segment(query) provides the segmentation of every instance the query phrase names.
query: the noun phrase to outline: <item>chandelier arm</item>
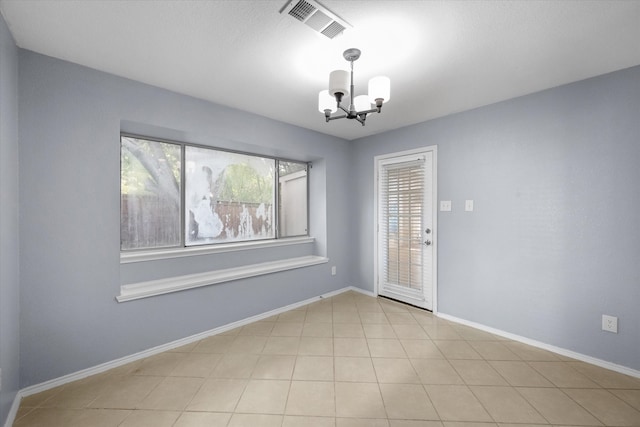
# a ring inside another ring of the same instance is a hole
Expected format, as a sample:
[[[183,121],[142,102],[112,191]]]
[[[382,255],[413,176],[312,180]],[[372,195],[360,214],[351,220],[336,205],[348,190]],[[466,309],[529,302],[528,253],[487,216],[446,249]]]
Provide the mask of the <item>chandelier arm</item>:
[[[349,110],[345,109],[342,105],[338,105],[338,108],[345,112],[345,113],[349,114],[350,112]]]
[[[381,111],[377,108],[372,109],[360,111],[357,111],[356,113],[357,115],[373,113],[378,113]]]
[[[332,116],[326,117],[326,122],[328,122],[332,120],[343,119],[343,118],[347,118],[347,115],[343,115],[345,114],[337,116]]]

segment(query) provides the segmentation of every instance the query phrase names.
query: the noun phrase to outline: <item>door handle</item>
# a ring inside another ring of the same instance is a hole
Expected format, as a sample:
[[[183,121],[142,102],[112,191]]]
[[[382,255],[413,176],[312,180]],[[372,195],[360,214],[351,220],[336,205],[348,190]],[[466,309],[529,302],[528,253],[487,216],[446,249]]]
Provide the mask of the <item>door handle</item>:
[[[423,243],[427,246],[430,246],[432,244],[431,240],[427,240]]]

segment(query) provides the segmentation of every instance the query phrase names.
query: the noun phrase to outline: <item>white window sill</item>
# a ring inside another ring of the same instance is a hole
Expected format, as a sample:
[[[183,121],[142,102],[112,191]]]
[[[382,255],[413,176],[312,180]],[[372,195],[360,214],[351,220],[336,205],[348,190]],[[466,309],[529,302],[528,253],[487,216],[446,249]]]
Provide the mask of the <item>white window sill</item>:
[[[125,252],[121,252],[120,257],[120,263],[124,264],[167,259],[228,252],[239,251],[262,248],[267,248],[300,244],[311,243],[315,240],[313,237],[303,236],[305,237],[298,237],[275,239],[258,241],[238,242],[224,244],[200,246],[194,246],[186,248],[177,248],[137,251]]]
[[[317,256],[305,256],[269,262],[248,265],[244,266],[201,273],[178,276],[144,282],[122,285],[120,295],[115,298],[119,302],[123,302],[165,294],[230,281],[311,266],[328,262],[328,258]]]

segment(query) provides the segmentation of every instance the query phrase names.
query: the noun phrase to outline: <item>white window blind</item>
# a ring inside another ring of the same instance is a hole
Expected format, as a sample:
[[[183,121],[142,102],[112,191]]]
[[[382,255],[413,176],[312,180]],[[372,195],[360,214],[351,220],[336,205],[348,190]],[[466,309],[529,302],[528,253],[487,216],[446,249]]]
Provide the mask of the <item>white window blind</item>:
[[[422,294],[423,286],[423,211],[425,192],[425,158],[413,156],[407,156],[400,158],[390,159],[380,165],[379,174],[379,240],[382,260],[387,260],[380,265],[379,278],[383,287],[400,287],[410,292],[414,291]]]

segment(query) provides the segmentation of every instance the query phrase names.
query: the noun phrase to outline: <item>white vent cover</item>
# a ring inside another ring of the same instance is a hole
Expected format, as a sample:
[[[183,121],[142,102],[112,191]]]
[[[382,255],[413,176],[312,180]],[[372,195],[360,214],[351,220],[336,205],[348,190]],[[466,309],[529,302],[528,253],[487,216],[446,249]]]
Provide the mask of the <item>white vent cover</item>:
[[[280,11],[280,13],[286,13],[296,19],[304,23],[316,31],[331,39],[341,34],[347,28],[352,27],[348,23],[315,1],[311,0],[290,0]]]

